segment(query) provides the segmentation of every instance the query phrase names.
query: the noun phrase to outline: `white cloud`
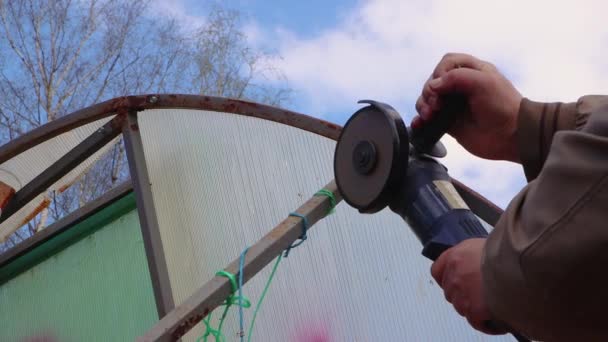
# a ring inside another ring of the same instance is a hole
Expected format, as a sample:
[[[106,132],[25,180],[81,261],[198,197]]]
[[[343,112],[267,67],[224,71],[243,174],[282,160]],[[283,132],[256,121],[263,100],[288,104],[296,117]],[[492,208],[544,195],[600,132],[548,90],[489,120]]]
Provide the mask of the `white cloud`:
[[[263,28],[258,25],[256,21],[249,20],[245,22],[245,23],[242,29],[243,32],[246,37],[248,43],[255,47],[260,47],[260,45],[265,43],[268,38]]]
[[[345,22],[313,39],[301,40],[292,35],[283,35],[281,53],[284,58],[283,66],[291,80],[315,95],[326,94],[330,91],[337,94],[376,93],[402,98],[407,97],[414,98],[423,81],[443,54],[449,51],[465,51],[509,67],[520,78],[515,81],[523,92],[537,98],[572,98],[583,92],[607,90],[600,78],[604,63],[599,52],[608,32],[608,25],[602,25],[608,5],[600,1],[536,1],[438,0],[432,1],[370,0],[354,10]],[[327,96],[330,106],[341,106],[331,93]]]
[[[150,14],[162,17],[168,17],[176,19],[182,26],[185,30],[193,30],[201,27],[206,21],[205,17],[200,14],[200,9],[194,8],[193,4],[186,1],[166,0],[152,0],[150,3],[151,9]]]
[[[277,33],[282,60],[277,61],[292,85],[308,105],[303,109],[311,114],[356,109],[355,101],[362,98],[372,98],[394,104],[409,121],[414,110],[412,106],[424,81],[445,52],[454,51],[466,52],[493,62],[509,75],[523,95],[538,100],[571,101],[586,93],[608,93],[608,83],[604,81],[606,66],[608,27],[605,23],[608,3],[601,1],[519,0],[499,1],[477,0],[370,0],[362,3],[333,28],[311,39],[302,39],[283,29]],[[520,167],[507,163],[483,161],[468,154],[452,140],[447,140],[451,155],[445,160],[452,174],[501,205],[506,204],[523,183],[523,174]]]

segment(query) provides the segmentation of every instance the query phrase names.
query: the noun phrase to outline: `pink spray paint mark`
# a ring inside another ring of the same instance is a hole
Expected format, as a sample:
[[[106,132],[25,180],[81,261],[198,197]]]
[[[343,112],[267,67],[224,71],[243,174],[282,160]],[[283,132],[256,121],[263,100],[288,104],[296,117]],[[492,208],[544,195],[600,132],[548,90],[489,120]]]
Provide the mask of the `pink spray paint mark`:
[[[322,323],[320,324],[313,324],[305,326],[303,330],[304,332],[297,335],[293,342],[331,342],[331,335],[329,331],[328,327]]]

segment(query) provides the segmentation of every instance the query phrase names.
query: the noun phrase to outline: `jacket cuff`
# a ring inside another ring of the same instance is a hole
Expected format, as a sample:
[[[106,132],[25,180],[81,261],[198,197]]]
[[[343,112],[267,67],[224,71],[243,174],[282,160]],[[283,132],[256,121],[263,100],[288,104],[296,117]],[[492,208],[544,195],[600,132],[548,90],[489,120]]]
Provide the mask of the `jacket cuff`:
[[[523,97],[521,102],[518,117],[518,122],[517,137],[520,159],[522,163],[527,180],[531,181],[537,177],[540,172],[547,157],[555,132],[562,130],[568,130],[577,128],[577,107],[576,103],[547,103],[535,102]]]

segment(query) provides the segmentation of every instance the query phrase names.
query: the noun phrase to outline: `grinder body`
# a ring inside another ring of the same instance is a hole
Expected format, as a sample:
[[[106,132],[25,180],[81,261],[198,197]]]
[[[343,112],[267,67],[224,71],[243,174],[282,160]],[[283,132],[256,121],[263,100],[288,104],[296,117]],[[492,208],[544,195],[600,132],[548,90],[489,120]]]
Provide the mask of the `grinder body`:
[[[424,155],[414,154],[409,158],[407,171],[394,194],[389,205],[391,210],[398,214],[405,220],[421,242],[423,246],[422,255],[434,261],[447,249],[467,239],[487,236],[487,232],[482,225],[457,192],[453,185],[445,167],[435,160]]]

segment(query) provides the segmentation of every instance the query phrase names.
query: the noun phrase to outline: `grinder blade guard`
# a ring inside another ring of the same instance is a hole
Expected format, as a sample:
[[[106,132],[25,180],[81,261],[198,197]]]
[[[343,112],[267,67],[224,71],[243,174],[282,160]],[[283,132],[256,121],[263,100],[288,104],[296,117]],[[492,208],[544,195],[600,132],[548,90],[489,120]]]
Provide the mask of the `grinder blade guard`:
[[[409,150],[409,139],[407,129],[401,117],[394,108],[386,104],[368,100],[358,102],[370,104],[352,115],[345,125],[336,146],[334,157],[334,168],[336,183],[345,201],[362,213],[375,213],[389,205],[393,189],[397,188],[407,169]]]

